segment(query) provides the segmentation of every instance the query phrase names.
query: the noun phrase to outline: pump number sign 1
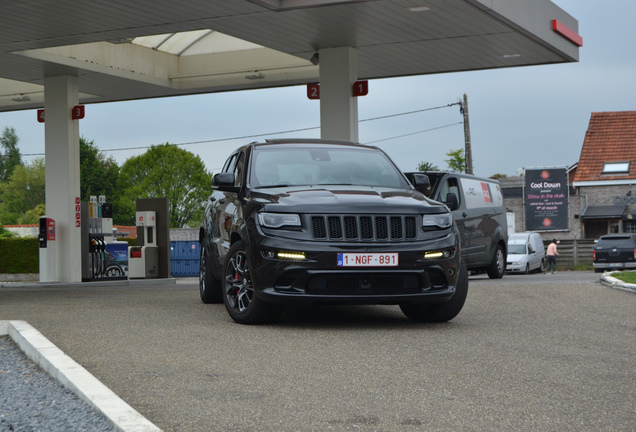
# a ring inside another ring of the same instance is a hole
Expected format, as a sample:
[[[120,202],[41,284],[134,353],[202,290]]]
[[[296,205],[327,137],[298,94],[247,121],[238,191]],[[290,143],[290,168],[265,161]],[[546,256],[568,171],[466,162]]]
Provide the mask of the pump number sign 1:
[[[362,81],[356,81],[353,85],[353,89],[352,93],[354,97],[364,96],[368,95],[368,83],[367,79]]]

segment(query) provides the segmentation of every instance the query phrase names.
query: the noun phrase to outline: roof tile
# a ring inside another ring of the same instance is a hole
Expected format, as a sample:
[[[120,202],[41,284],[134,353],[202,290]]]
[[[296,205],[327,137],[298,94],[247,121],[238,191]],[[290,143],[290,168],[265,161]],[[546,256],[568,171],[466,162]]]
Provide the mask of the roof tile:
[[[574,180],[576,182],[586,181],[619,180],[636,179],[636,111],[624,111],[620,112],[600,112],[592,113],[585,137]],[[603,175],[602,171],[605,162],[630,162],[630,173],[621,175]]]

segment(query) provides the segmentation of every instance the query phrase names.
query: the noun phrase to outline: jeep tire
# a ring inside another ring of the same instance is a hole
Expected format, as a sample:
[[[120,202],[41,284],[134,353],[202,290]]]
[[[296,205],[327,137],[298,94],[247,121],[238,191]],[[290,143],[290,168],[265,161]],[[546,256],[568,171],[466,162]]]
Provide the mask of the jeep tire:
[[[505,272],[506,264],[506,259],[502,245],[497,243],[491,264],[488,266],[487,271],[489,278],[493,279],[497,279],[502,278]]]
[[[461,262],[460,269],[455,289],[455,293],[449,301],[441,303],[421,304],[405,303],[399,305],[401,310],[409,319],[419,322],[444,322],[449,321],[456,317],[462,309],[468,294],[468,273],[465,263]]]

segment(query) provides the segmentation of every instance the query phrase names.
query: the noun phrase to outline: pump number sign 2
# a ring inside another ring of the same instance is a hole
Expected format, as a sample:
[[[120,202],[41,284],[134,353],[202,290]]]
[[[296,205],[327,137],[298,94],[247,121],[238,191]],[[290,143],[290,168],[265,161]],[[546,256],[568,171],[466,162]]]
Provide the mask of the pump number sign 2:
[[[391,267],[398,266],[399,258],[399,253],[338,253],[337,258],[337,265],[340,267]]]

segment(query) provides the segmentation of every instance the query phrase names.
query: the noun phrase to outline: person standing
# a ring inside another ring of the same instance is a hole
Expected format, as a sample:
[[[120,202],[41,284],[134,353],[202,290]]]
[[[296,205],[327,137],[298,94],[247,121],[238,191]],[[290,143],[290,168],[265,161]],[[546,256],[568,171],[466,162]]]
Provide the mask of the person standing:
[[[546,252],[548,264],[546,268],[546,274],[551,267],[551,274],[555,274],[554,273],[556,266],[556,259],[558,255],[557,248],[557,240],[553,239],[551,243],[549,244]]]

